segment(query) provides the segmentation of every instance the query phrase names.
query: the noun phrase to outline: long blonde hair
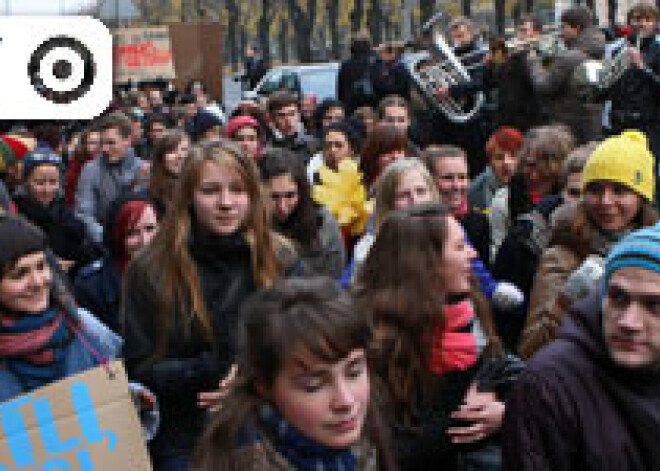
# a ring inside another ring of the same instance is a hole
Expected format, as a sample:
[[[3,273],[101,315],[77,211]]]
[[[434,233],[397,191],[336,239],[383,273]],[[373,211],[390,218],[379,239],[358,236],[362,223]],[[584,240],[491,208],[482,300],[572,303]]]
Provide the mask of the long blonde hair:
[[[270,286],[283,270],[276,254],[284,243],[269,229],[270,213],[254,162],[240,151],[234,144],[222,138],[204,143],[191,149],[176,185],[171,205],[158,233],[147,248],[138,257],[134,263],[152,289],[151,293],[155,298],[157,337],[156,359],[165,353],[168,335],[176,314],[184,316],[183,325],[188,333],[194,321],[201,325],[204,334],[210,342],[213,338],[213,326],[204,299],[198,270],[189,250],[189,245],[194,218],[194,194],[201,180],[204,165],[209,162],[233,169],[240,175],[249,196],[250,208],[242,227],[252,253],[252,270],[257,286]]]

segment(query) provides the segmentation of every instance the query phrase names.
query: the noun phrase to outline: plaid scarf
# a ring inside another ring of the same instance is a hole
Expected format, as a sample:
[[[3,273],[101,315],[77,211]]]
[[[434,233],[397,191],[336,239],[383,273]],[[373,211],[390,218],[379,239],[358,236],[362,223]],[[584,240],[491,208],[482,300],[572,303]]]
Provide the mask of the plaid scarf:
[[[273,445],[277,452],[284,456],[291,465],[298,471],[355,471],[357,467],[357,461],[350,449],[335,449],[326,447],[311,440],[295,429],[273,408],[269,406],[263,406],[260,411],[261,422],[274,438]]]
[[[445,320],[445,326],[436,325],[433,329],[430,368],[432,373],[440,376],[451,371],[465,371],[476,363],[478,355],[478,350],[474,330],[475,317],[472,302],[468,299],[452,304],[446,303],[443,309]]]
[[[3,360],[3,366],[13,372],[28,391],[34,389],[61,378],[64,373],[65,349],[71,338],[62,312],[53,307],[38,315],[13,315],[3,312],[0,316],[0,354]]]

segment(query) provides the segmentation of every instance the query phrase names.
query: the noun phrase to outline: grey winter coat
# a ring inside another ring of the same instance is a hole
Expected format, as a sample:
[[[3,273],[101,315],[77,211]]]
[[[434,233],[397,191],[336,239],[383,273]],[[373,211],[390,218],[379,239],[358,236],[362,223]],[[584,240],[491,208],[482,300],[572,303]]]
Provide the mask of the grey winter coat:
[[[85,164],[79,179],[76,192],[76,214],[85,224],[88,232],[95,242],[102,243],[103,227],[106,214],[111,202],[124,192],[135,189],[143,183],[140,173],[144,163],[131,148],[125,157],[121,162],[114,164],[109,164],[103,156],[97,158]]]
[[[572,79],[575,69],[586,60],[593,59],[601,59],[604,54],[606,42],[603,33],[593,26],[581,32],[569,49],[559,52],[549,67],[545,68],[541,62],[541,58],[537,57],[528,59],[528,65],[534,89],[542,97],[542,103],[549,107],[549,120],[553,123],[562,123],[568,125],[575,136],[577,144],[583,144],[593,140],[597,140],[601,135],[601,120],[603,104],[587,103],[579,97],[579,91]]]

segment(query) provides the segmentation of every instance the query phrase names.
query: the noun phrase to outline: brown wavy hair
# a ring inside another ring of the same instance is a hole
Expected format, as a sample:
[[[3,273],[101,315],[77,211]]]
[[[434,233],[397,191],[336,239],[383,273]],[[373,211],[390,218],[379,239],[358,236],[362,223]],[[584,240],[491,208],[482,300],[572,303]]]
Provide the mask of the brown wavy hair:
[[[277,282],[271,287],[256,293],[243,306],[239,329],[237,375],[229,394],[203,434],[195,452],[192,469],[203,471],[237,470],[240,464],[246,465],[245,460],[236,461],[234,450],[238,447],[240,433],[260,430],[260,408],[269,403],[268,396],[285,362],[299,348],[305,349],[324,362],[335,363],[345,358],[354,350],[361,349],[367,351],[372,333],[366,318],[357,315],[352,299],[336,282],[326,277],[305,278],[291,278]],[[388,442],[390,438],[381,416],[381,408],[377,406],[378,392],[372,383],[371,394],[362,436],[377,450],[378,470],[385,471],[395,470]]]
[[[156,200],[165,204],[166,206],[170,204],[174,191],[174,187],[178,178],[167,170],[165,164],[165,156],[169,153],[174,152],[184,139],[189,139],[186,133],[177,129],[166,131],[155,143],[151,170],[151,174],[148,187],[151,194]]]
[[[252,270],[256,283],[262,287],[271,285],[280,275],[283,269],[278,259],[277,252],[286,242],[271,230],[269,207],[262,188],[255,163],[245,155],[232,142],[222,139],[207,142],[191,149],[185,163],[175,190],[171,206],[157,235],[129,266],[129,271],[136,271],[148,285],[155,298],[157,348],[152,361],[165,354],[168,335],[176,315],[185,316],[183,324],[188,334],[194,321],[199,323],[207,340],[213,340],[213,327],[203,295],[198,270],[189,250],[189,242],[193,223],[195,219],[193,200],[195,192],[201,180],[204,165],[209,162],[234,169],[241,176],[250,199],[250,208],[242,228],[252,249]]]
[[[398,150],[406,150],[408,145],[408,139],[405,131],[393,125],[379,121],[368,134],[362,148],[360,155],[360,170],[362,171],[365,183],[368,189],[378,177],[381,170],[379,167],[379,157],[384,154]]]
[[[373,354],[376,358],[376,365],[389,393],[393,416],[399,425],[412,427],[419,417],[418,404],[429,397],[432,376],[429,367],[433,326],[444,327],[445,321],[442,308],[447,298],[442,288],[444,275],[437,267],[444,253],[448,235],[448,221],[451,214],[445,206],[439,203],[425,203],[392,212],[382,225],[365,261],[359,270],[354,285],[354,292],[359,311],[365,313],[374,326]],[[487,304],[473,282],[470,296],[489,343],[487,354],[501,352],[501,344],[496,335]]]

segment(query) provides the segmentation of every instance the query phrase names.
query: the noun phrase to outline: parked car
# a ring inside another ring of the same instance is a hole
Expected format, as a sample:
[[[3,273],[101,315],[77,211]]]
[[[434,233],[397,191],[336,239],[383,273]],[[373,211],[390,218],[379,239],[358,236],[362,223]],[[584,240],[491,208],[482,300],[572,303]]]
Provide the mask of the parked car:
[[[285,65],[271,68],[261,80],[254,89],[242,92],[243,99],[255,99],[261,101],[265,100],[275,91],[284,89],[289,90],[299,95],[315,94],[319,102],[327,98],[336,98],[336,87],[339,62],[322,63],[301,65]]]

